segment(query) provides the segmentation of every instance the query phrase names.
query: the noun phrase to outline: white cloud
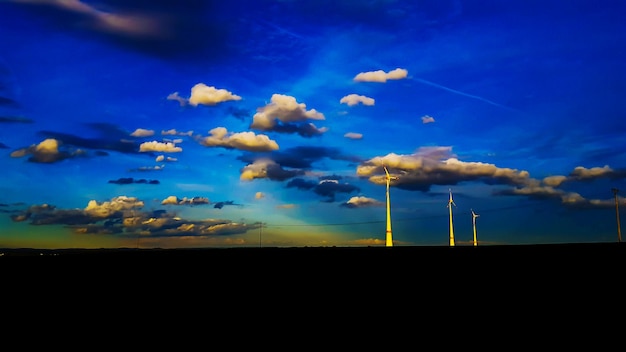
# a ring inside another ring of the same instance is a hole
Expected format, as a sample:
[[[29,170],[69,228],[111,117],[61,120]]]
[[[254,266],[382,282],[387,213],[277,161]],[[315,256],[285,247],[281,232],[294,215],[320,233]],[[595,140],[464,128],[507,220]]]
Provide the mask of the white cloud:
[[[366,96],[354,94],[349,94],[340,99],[340,103],[344,103],[348,105],[348,106],[352,106],[356,105],[360,103],[364,105],[371,106],[375,105],[375,99]]]
[[[140,145],[140,152],[149,152],[153,151],[166,152],[182,152],[182,148],[177,146],[173,143],[169,142],[163,143],[155,141],[145,142]]]
[[[372,71],[366,72],[362,72],[356,75],[352,80],[359,82],[375,82],[384,83],[388,80],[395,80],[407,78],[408,72],[406,69],[398,68],[393,70],[386,73],[382,70]]]
[[[224,89],[217,89],[212,86],[208,86],[203,83],[199,83],[192,87],[191,92],[191,96],[189,99],[189,103],[194,106],[201,104],[206,105],[216,105],[222,102],[236,100],[241,100],[241,97],[230,92]]]

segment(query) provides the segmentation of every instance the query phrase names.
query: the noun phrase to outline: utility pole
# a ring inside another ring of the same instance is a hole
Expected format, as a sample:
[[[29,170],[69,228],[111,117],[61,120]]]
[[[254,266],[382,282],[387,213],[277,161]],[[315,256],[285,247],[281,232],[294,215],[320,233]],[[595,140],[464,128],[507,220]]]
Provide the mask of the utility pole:
[[[612,188],[612,191],[614,195],[615,201],[616,212],[617,228],[618,238],[618,242],[621,242],[621,230],[619,213],[619,209],[618,204],[619,204],[618,199],[618,194],[619,190],[616,188]]]

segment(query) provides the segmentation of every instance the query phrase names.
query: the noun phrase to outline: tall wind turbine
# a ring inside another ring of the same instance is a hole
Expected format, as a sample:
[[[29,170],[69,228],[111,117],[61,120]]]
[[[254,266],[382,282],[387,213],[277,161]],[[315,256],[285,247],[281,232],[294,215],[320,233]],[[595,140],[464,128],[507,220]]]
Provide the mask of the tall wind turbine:
[[[476,246],[477,246],[476,226],[476,218],[480,216],[474,212],[472,208],[471,212],[472,212],[473,231],[473,245]]]
[[[452,209],[452,205],[456,206],[456,205],[453,200],[452,195],[451,189],[450,189],[448,205],[447,206],[449,209],[449,239],[450,243],[448,244],[452,247],[455,246],[454,234],[453,223]]]
[[[621,230],[619,213],[618,202],[618,197],[617,195],[619,191],[617,188],[613,188],[612,190],[614,194],[615,200],[616,214],[617,224],[618,238],[618,242],[621,242]]]
[[[383,168],[385,172],[386,176],[386,247],[393,247],[392,231],[391,227],[390,206],[390,191],[389,193],[390,181],[392,179],[397,179],[397,177],[391,177],[387,169],[383,163]]]

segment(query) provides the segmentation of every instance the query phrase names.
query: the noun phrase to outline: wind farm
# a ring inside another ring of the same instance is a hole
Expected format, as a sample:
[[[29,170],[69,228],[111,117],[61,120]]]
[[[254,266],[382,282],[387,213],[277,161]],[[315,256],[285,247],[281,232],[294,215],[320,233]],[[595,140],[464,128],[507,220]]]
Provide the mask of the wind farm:
[[[471,248],[480,253],[501,246],[622,242],[619,207],[623,213],[626,172],[622,88],[614,82],[626,82],[626,52],[621,48],[626,30],[626,2],[606,4],[583,0],[570,7],[565,0],[537,2],[510,1],[500,4],[449,0],[417,5],[412,1],[241,1],[217,2],[184,0],[143,2],[62,0],[31,1],[6,0],[0,6],[0,76],[0,206],[0,249],[71,249],[170,250],[254,248],[265,254],[272,248],[356,248],[365,252],[385,247],[397,255],[410,249]]]

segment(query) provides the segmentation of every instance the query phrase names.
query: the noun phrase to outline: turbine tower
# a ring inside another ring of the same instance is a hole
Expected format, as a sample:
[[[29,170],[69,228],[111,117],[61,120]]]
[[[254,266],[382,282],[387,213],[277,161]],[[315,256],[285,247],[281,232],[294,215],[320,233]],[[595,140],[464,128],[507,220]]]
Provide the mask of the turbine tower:
[[[451,188],[449,191],[449,198],[447,207],[449,208],[449,244],[451,247],[455,246],[454,231],[453,226],[452,205],[456,206],[456,205],[453,200],[452,195]]]
[[[472,208],[471,212],[472,212],[473,231],[473,245],[476,246],[477,246],[476,225],[476,218],[480,216],[474,212]]]
[[[387,169],[383,163],[383,168],[385,172],[386,176],[386,247],[393,247],[392,230],[391,226],[390,207],[390,192],[389,194],[390,180],[393,179],[397,179],[397,177],[391,177]]]
[[[613,188],[612,191],[614,194],[615,199],[616,215],[617,224],[618,238],[618,242],[621,242],[621,230],[619,213],[618,202],[618,197],[617,195],[619,191],[617,188]]]

